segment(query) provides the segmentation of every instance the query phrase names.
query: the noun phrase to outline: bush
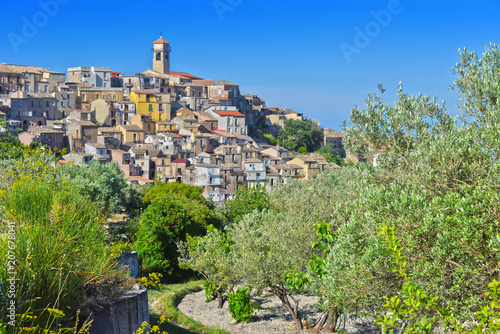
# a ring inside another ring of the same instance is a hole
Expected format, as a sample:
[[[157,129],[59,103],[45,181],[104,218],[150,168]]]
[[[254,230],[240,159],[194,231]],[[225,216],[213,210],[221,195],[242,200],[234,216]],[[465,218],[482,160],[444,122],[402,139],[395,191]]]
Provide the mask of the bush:
[[[244,287],[240,289],[233,293],[230,293],[228,297],[229,311],[232,316],[238,323],[242,321],[245,322],[250,322],[253,315],[254,308],[252,303],[251,296],[248,291],[248,287]]]
[[[173,184],[159,183],[147,191],[144,202],[148,206],[142,217],[138,228],[136,248],[144,270],[148,272],[156,271],[169,276],[170,281],[182,278],[187,272],[178,270],[178,254],[176,242],[181,241],[186,241],[187,236],[200,236],[206,234],[207,226],[211,224],[219,226],[219,221],[210,205],[201,194],[201,188],[184,184]]]

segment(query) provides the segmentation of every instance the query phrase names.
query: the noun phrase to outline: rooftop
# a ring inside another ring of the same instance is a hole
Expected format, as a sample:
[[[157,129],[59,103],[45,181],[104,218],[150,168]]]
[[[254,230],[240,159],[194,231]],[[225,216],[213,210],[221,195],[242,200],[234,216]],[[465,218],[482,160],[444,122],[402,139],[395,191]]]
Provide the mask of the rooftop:
[[[153,44],[170,44],[169,42],[164,39],[163,39],[162,35],[160,38],[153,42]]]
[[[245,117],[245,115],[237,111],[233,111],[219,110],[213,110],[213,112],[221,116],[228,116],[241,117]]]
[[[7,73],[17,73],[21,74],[26,72],[27,73],[32,73],[41,74],[46,73],[63,74],[65,73],[59,72],[51,71],[42,67],[37,66],[17,65],[12,64],[0,63],[0,72]]]

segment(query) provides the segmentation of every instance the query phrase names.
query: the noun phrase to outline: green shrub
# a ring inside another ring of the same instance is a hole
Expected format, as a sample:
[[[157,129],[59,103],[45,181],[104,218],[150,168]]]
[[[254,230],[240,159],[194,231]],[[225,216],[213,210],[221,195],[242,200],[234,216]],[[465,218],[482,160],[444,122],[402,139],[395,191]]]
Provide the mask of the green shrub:
[[[196,236],[205,235],[208,225],[213,224],[218,226],[218,220],[210,204],[206,201],[198,187],[177,183],[171,184],[159,183],[147,191],[144,202],[148,207],[143,214],[138,228],[136,248],[144,270],[148,272],[160,272],[173,281],[180,279],[187,274],[178,268],[178,254],[176,241],[186,241],[187,235]]]
[[[216,287],[212,283],[207,280],[208,281],[204,281],[203,286],[204,286],[206,301],[204,302],[208,303],[216,299],[217,297],[217,291]]]
[[[230,293],[228,297],[229,311],[232,316],[238,323],[242,321],[246,322],[250,322],[253,315],[254,307],[252,302],[251,297],[248,291],[248,287],[244,287],[240,289],[233,293]]]

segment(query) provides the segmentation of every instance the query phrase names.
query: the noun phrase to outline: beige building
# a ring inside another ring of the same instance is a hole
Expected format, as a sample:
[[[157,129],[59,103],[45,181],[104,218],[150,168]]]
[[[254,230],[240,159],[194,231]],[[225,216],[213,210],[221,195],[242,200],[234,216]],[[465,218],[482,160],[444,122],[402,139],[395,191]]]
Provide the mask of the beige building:
[[[90,104],[94,101],[100,99],[107,101],[123,101],[123,88],[111,88],[89,87],[79,87],[76,93],[77,95],[76,101],[77,109],[90,109]]]
[[[324,145],[330,144],[333,145],[337,152],[341,158],[345,158],[346,157],[346,153],[343,144],[343,134],[341,131],[337,131],[329,128],[325,128],[324,131]]]
[[[47,127],[30,127],[27,131],[23,132],[18,135],[19,140],[25,145],[29,145],[33,142],[48,146],[52,150],[56,149],[61,150],[64,148],[64,131],[51,128]]]
[[[122,132],[122,134],[123,142],[128,143],[135,143],[144,142],[144,130],[139,127],[140,126],[134,125],[118,125],[116,128]]]
[[[301,157],[297,157],[287,162],[287,164],[300,166],[302,170],[303,176],[307,179],[312,179],[320,173],[326,170],[333,168],[338,168],[339,166],[333,163],[328,163],[324,157],[319,154],[313,153]]]
[[[144,136],[152,135],[156,134],[156,125],[151,116],[139,114],[134,116],[130,119],[130,125],[135,125],[141,128],[144,132]]]
[[[120,109],[116,106],[117,102],[113,101],[108,101],[101,98],[91,102],[90,106],[90,110],[95,114],[95,118],[99,125],[106,126],[115,126],[121,123],[121,114]]]
[[[65,74],[60,72],[51,71],[42,67],[34,66],[14,65],[12,64],[0,63],[0,94],[5,94],[17,91],[25,91],[31,93],[51,93],[56,91],[58,86],[64,85],[65,79]]]

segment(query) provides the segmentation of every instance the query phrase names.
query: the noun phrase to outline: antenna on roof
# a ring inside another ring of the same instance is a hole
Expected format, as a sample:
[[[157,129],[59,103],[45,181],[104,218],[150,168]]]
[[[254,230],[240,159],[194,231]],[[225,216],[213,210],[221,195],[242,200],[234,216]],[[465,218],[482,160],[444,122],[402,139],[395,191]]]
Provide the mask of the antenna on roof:
[[[162,31],[160,31],[160,37],[162,37]]]

